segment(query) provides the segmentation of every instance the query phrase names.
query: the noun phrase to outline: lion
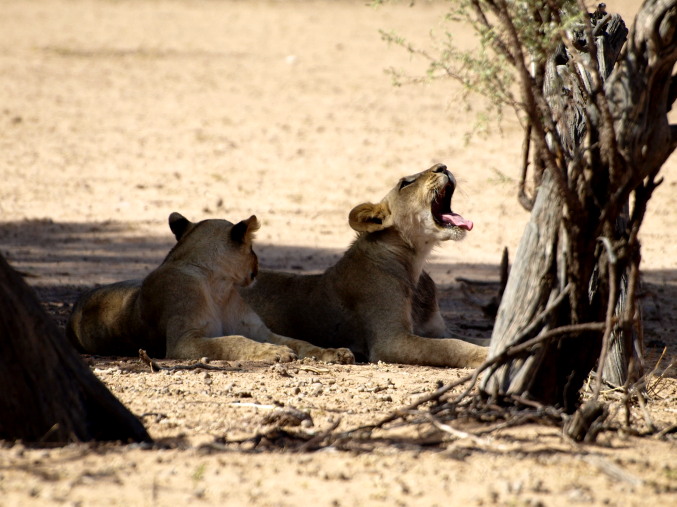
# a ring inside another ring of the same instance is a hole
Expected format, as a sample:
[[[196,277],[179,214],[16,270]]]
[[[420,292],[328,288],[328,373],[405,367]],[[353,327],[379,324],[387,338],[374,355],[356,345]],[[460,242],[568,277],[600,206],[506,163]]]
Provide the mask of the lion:
[[[425,171],[401,179],[378,204],[366,203],[356,206],[349,214],[349,224],[357,233],[356,239],[338,262],[321,274],[298,274],[261,270],[256,285],[239,291],[272,331],[326,347],[348,347],[361,360],[452,367],[477,367],[487,358],[487,347],[450,337],[439,309],[434,282],[424,270],[424,264],[432,249],[443,241],[460,240],[473,228],[473,223],[452,211],[451,201],[456,185],[454,177],[443,164],[437,164]]]
[[[75,305],[67,325],[67,336],[82,353],[126,356],[138,354],[139,349],[145,349],[151,356],[181,359],[198,359],[204,357],[220,360],[254,360],[287,362],[299,357],[314,357],[327,362],[354,363],[353,354],[346,348],[331,349],[321,348],[306,342],[272,333],[235,289],[248,286],[254,282],[258,271],[258,259],[252,248],[252,240],[260,225],[255,215],[234,225],[226,220],[210,219],[194,223],[175,211],[169,217],[169,226],[178,241],[160,265],[143,280],[129,280],[93,289],[83,295]]]

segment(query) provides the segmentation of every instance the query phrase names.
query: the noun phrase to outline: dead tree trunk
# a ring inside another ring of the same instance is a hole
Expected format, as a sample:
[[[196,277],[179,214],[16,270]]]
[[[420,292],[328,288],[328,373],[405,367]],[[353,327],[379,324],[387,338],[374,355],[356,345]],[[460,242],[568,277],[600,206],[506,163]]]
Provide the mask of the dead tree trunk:
[[[637,324],[635,302],[638,279],[639,247],[637,236],[659,169],[675,147],[667,120],[670,69],[677,58],[674,15],[677,0],[647,0],[639,14],[630,41],[614,68],[627,32],[620,17],[607,15],[602,6],[567,34],[565,42],[544,64],[534,79],[522,72],[523,88],[530,126],[527,134],[536,147],[532,159],[540,181],[531,216],[517,252],[503,296],[492,335],[490,356],[497,356],[513,345],[541,335],[543,342],[524,357],[516,358],[490,371],[481,384],[482,391],[491,396],[523,395],[573,411],[577,405],[580,386],[597,362],[603,345],[617,379],[626,373],[623,362],[633,351],[628,340]],[[633,212],[623,220],[629,196],[634,192]]]
[[[140,421],[122,405],[91,372],[42,308],[31,289],[0,254],[0,439],[34,442],[59,442],[96,440],[135,441],[151,441]]]

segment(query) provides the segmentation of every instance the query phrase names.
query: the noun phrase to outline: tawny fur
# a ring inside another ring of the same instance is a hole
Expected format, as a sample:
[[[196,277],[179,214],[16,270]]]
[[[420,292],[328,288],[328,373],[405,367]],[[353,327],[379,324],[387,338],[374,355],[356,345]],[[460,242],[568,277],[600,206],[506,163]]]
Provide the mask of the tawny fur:
[[[322,347],[348,347],[359,359],[400,363],[460,367],[473,367],[483,363],[487,354],[487,348],[450,337],[438,307],[434,282],[423,269],[426,260],[432,249],[442,241],[463,239],[468,227],[439,223],[432,211],[432,203],[446,192],[449,199],[455,187],[455,179],[440,163],[423,172],[404,178],[377,204],[367,203],[357,206],[350,212],[349,223],[358,233],[357,239],[338,262],[321,275],[302,275],[262,270],[255,286],[239,291],[272,331],[308,341]]]
[[[271,332],[235,289],[252,284],[258,270],[258,260],[252,248],[253,234],[260,227],[255,215],[235,225],[225,220],[207,220],[194,224],[178,213],[171,213],[169,220],[170,226],[178,241],[161,265],[142,280],[125,281],[95,289],[83,295],[76,305],[67,326],[67,334],[76,347],[85,353],[105,355],[136,355],[141,347],[153,356],[186,359],[210,358],[224,360],[248,360],[289,361],[297,357],[312,356],[325,361],[348,363],[354,362],[354,357],[348,349],[325,349]]]

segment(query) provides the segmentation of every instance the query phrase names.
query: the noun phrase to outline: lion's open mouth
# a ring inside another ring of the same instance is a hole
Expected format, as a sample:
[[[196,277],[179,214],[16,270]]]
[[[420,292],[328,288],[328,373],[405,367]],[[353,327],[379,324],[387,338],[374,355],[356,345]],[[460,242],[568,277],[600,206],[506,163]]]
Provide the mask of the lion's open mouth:
[[[449,183],[438,191],[436,196],[431,203],[431,212],[436,223],[442,227],[449,228],[455,226],[470,231],[473,227],[473,221],[465,219],[460,215],[451,211],[451,200],[454,189],[453,184]]]

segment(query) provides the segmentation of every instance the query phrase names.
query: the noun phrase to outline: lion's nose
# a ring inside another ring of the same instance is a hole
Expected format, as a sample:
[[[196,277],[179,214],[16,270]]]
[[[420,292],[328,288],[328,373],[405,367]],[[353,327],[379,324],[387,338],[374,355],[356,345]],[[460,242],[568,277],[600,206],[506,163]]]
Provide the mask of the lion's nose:
[[[438,173],[446,172],[447,170],[447,166],[443,164],[438,164],[433,167],[433,172]]]

